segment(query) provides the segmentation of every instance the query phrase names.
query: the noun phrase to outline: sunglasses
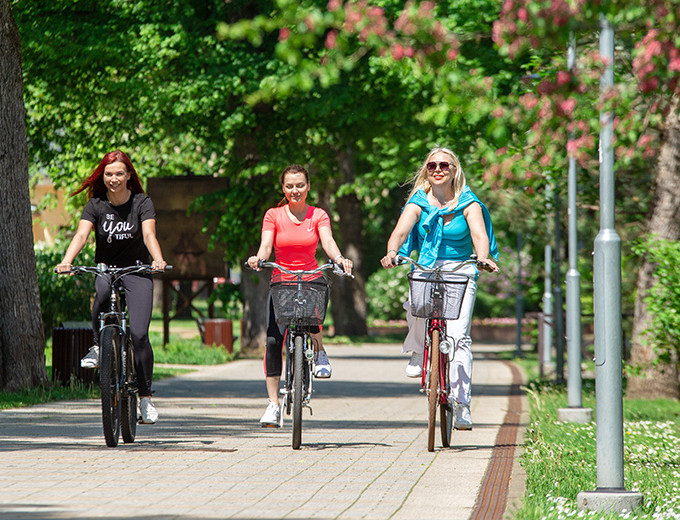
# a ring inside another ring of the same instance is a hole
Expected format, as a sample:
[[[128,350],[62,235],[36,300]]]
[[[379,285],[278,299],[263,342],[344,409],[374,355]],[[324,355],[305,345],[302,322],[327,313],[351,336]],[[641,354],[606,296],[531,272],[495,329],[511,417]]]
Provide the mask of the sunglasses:
[[[436,171],[438,166],[441,171],[445,171],[449,169],[451,165],[449,162],[436,162],[432,161],[434,162],[428,162],[426,165],[427,170],[431,172],[432,172]]]

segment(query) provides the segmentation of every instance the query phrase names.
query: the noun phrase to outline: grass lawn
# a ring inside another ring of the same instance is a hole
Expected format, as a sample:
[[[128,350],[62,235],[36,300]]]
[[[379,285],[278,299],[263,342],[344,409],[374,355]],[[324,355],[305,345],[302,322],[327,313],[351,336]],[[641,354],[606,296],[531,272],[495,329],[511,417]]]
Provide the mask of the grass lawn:
[[[596,426],[594,421],[586,425],[558,421],[558,409],[568,406],[566,387],[540,380],[535,376],[537,364],[534,355],[521,362],[530,375],[527,393],[530,403],[530,423],[526,432],[524,449],[520,461],[527,473],[526,490],[523,507],[514,514],[516,519],[560,519],[577,518],[610,519],[616,518],[637,519],[680,519],[680,402],[668,400],[636,400],[624,399],[624,486],[626,490],[640,492],[643,496],[642,506],[633,512],[622,514],[606,514],[589,511],[578,511],[576,503],[577,494],[582,491],[594,491],[597,487],[596,448]],[[583,378],[583,406],[596,412],[594,379]]]

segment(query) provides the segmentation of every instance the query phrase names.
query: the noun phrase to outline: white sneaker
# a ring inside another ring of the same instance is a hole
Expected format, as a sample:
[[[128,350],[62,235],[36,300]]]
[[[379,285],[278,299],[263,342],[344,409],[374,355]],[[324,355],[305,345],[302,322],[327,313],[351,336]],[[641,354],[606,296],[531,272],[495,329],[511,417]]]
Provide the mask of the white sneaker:
[[[141,420],[142,424],[153,424],[157,422],[158,418],[158,414],[156,409],[152,402],[150,397],[144,397],[140,399],[140,403],[139,405],[141,413]]]
[[[280,415],[280,408],[278,403],[270,401],[265,412],[261,418],[260,421],[262,427],[279,427]]]
[[[456,430],[472,430],[472,423],[469,405],[464,404],[460,403],[455,403],[455,413],[454,426]]]
[[[407,377],[414,378],[421,377],[422,373],[423,353],[413,352],[409,362],[406,368],[406,373]]]
[[[332,373],[332,369],[329,360],[325,351],[321,350],[316,353],[315,359],[314,376],[317,378],[330,378]]]
[[[99,348],[97,345],[93,345],[90,349],[88,353],[82,358],[80,363],[82,368],[88,368],[93,369],[99,367]]]

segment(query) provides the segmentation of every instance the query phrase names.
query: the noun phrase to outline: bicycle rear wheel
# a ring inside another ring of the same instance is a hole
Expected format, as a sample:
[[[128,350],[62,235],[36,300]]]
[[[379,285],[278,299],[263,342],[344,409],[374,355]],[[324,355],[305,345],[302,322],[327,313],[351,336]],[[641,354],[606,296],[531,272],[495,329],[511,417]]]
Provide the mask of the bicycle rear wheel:
[[[443,447],[450,447],[451,437],[452,433],[454,412],[453,407],[446,394],[447,399],[444,403],[440,402],[440,427],[442,443]],[[450,363],[448,355],[440,354],[440,383],[442,386],[442,392],[444,392],[444,385],[446,385],[449,380],[449,373]]]
[[[294,344],[293,359],[294,363],[293,372],[293,390],[292,395],[293,399],[292,438],[292,449],[299,449],[301,444],[302,422],[303,385],[304,377],[304,339],[302,335],[295,336]]]
[[[137,392],[135,376],[133,347],[131,338],[127,337],[127,347],[124,360],[125,382],[122,396],[121,407],[121,431],[123,439],[125,443],[130,443],[134,442],[136,435],[136,427],[138,419],[137,410]]]
[[[432,333],[432,341],[430,347],[430,361],[429,382],[428,405],[429,409],[428,418],[428,451],[434,451],[434,445],[436,422],[436,414],[439,397],[439,383],[440,379],[439,366],[440,355],[439,348],[440,339],[439,332],[436,328]]]
[[[108,447],[117,447],[120,433],[121,401],[120,372],[119,356],[121,351],[119,331],[114,327],[106,327],[101,331],[100,344],[100,383],[103,429],[105,440]]]

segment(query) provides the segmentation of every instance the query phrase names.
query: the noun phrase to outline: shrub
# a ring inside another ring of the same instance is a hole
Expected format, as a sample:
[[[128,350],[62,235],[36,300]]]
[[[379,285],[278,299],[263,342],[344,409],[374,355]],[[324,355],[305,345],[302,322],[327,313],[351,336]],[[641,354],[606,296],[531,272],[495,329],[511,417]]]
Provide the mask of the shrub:
[[[42,318],[46,337],[50,337],[52,329],[64,321],[75,321],[90,320],[91,312],[91,299],[94,289],[94,282],[91,278],[61,275],[57,275],[54,271],[55,266],[60,262],[69,243],[60,240],[53,246],[36,245],[35,250],[37,274],[40,295]],[[85,247],[78,257],[78,262],[83,265],[92,265],[94,261],[94,254],[93,247]]]
[[[645,298],[652,321],[652,326],[646,332],[646,337],[652,344],[658,356],[658,361],[666,365],[679,357],[680,353],[680,271],[677,266],[680,261],[680,242],[669,241],[656,238],[651,238],[636,248],[636,253],[647,256],[649,260],[655,263],[654,284],[649,293]]]
[[[392,269],[380,269],[368,277],[366,285],[366,293],[368,301],[368,314],[369,322],[378,319],[382,320],[401,319],[405,319],[405,312],[402,306],[404,302],[408,299],[408,282],[407,278],[408,268],[403,266]]]

